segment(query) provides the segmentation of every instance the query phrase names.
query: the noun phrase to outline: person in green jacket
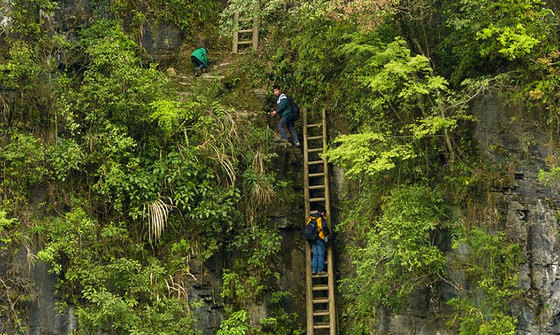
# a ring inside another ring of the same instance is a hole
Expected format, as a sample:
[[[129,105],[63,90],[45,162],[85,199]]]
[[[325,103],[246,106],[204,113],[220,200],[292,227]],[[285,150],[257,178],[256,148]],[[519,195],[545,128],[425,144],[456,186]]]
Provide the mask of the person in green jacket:
[[[193,64],[194,68],[194,74],[198,77],[201,73],[206,72],[207,66],[208,66],[208,62],[207,55],[208,51],[205,47],[201,47],[197,49],[191,54],[191,60]]]
[[[280,121],[278,125],[278,129],[282,140],[287,142],[287,135],[285,129],[286,127],[292,137],[292,146],[296,148],[300,147],[300,143],[295,129],[294,122],[292,117],[292,108],[288,98],[285,94],[283,94],[279,86],[274,84],[273,89],[274,94],[277,98],[277,109],[270,113],[271,116],[279,115],[281,117]]]

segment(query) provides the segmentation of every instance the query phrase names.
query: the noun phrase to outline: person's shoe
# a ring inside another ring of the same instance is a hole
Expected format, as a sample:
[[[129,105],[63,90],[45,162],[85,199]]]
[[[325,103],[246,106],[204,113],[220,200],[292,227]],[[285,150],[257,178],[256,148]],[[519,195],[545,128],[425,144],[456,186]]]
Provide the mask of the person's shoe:
[[[317,274],[320,275],[325,275],[328,273],[325,271],[321,271]]]
[[[317,275],[317,272],[312,272],[312,275]]]
[[[292,145],[294,149],[295,148],[299,148],[300,146],[300,142],[298,142]]]
[[[199,77],[200,75],[200,67],[199,69],[198,67],[194,69],[194,73],[196,77]]]

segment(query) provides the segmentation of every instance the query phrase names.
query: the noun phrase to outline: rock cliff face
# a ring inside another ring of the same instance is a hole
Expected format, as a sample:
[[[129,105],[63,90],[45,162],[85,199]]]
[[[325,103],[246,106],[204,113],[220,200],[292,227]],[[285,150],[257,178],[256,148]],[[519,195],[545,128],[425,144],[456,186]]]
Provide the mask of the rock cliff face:
[[[495,190],[501,219],[500,229],[505,231],[508,237],[520,245],[525,261],[520,267],[520,288],[524,290],[525,299],[512,309],[518,318],[518,334],[560,334],[560,280],[558,252],[559,242],[558,210],[560,206],[560,197],[557,190],[546,186],[537,178],[540,170],[548,170],[557,154],[553,149],[550,138],[534,123],[534,115],[528,115],[527,120],[512,121],[517,114],[511,107],[505,106],[496,99],[489,98],[482,101],[476,106],[474,111],[479,121],[476,133],[480,148],[486,160],[499,168],[509,169],[512,176],[511,186],[500,190]]]

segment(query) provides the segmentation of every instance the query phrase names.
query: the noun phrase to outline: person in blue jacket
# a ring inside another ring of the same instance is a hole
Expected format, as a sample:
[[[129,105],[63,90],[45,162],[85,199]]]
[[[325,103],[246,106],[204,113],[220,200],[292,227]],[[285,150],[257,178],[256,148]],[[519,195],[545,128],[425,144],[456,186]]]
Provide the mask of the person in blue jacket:
[[[287,141],[287,136],[285,128],[288,128],[289,133],[291,134],[293,147],[299,147],[300,145],[297,134],[294,127],[294,122],[291,118],[292,108],[286,95],[282,93],[280,87],[274,84],[273,89],[274,94],[277,98],[277,109],[269,114],[272,116],[279,115],[281,119],[278,125],[278,129],[281,137],[283,141]]]
[[[191,60],[193,64],[194,70],[194,74],[198,77],[201,73],[206,72],[206,70],[208,66],[208,62],[207,55],[208,51],[207,49],[203,47],[199,47],[198,49],[194,50],[194,51],[191,55]]]

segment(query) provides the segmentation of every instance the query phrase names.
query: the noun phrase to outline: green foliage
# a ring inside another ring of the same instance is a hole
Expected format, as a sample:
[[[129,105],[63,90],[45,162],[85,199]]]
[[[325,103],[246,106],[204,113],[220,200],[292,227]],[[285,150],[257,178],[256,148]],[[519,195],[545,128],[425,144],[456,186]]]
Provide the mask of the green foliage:
[[[217,1],[188,0],[148,0],[140,2],[125,0],[117,0],[113,1],[101,0],[93,0],[94,8],[100,18],[106,17],[109,12],[112,17],[119,18],[123,25],[138,29],[134,33],[137,37],[141,37],[147,24],[154,25],[164,23],[171,23],[175,25],[185,33],[216,22],[217,20],[219,6]]]
[[[382,216],[374,222],[362,221],[358,223],[367,234],[364,246],[352,247],[350,251],[356,271],[355,277],[343,279],[342,283],[346,297],[352,301],[352,315],[348,314],[354,329],[365,327],[375,318],[377,308],[383,306],[392,311],[398,312],[406,306],[410,294],[429,285],[443,275],[446,262],[444,255],[432,241],[432,237],[435,232],[444,228],[446,216],[442,198],[437,192],[425,186],[417,185],[394,189],[385,203]],[[354,220],[362,220],[358,216]]]
[[[385,48],[374,54],[366,61],[363,68],[357,71],[361,83],[370,89],[374,96],[371,102],[373,108],[372,112],[376,114],[384,114],[390,117],[396,117],[400,122],[413,120],[415,116],[422,115],[427,117],[427,110],[433,102],[429,100],[446,91],[447,81],[439,76],[434,76],[428,58],[420,55],[413,56],[403,40],[398,39],[388,44]],[[366,121],[368,115],[359,115]],[[346,48],[351,51],[352,42]]]
[[[225,298],[243,307],[248,307],[250,303],[261,298],[264,291],[267,287],[267,280],[274,278],[278,279],[279,275],[276,270],[276,265],[277,261],[276,256],[279,251],[280,245],[280,237],[275,229],[268,227],[250,226],[243,229],[234,239],[228,247],[228,250],[240,253],[241,257],[236,259],[231,270],[224,270],[222,278],[224,284],[222,294]]]
[[[44,227],[43,236],[46,241],[45,248],[37,254],[37,259],[50,265],[51,271],[59,275],[61,285],[75,295],[79,325],[77,334],[88,334],[100,329],[111,330],[118,333],[151,334],[195,334],[189,328],[194,319],[188,311],[187,302],[170,296],[169,275],[161,262],[149,257],[145,263],[131,257],[143,253],[142,248],[130,243],[130,234],[122,223],[111,223],[104,226],[93,220],[82,210],[78,208],[63,218],[53,218],[43,222]]]
[[[465,78],[471,76],[474,70],[492,69],[498,66],[508,66],[504,61],[518,61],[510,65],[514,67],[522,64],[533,54],[538,53],[547,48],[546,42],[552,35],[553,13],[542,0],[526,0],[520,1],[502,0],[498,1],[476,0],[462,0],[455,2],[448,2],[444,8],[446,20],[445,24],[449,29],[438,52],[446,67],[451,70],[451,82],[458,83]],[[488,61],[494,61],[489,67]]]
[[[554,167],[549,170],[550,171],[540,170],[538,176],[539,181],[543,182],[545,185],[550,187],[555,186],[560,179],[560,167]]]
[[[71,171],[76,171],[80,170],[84,154],[81,147],[72,139],[69,140],[59,139],[58,143],[54,146],[50,147],[47,156],[47,161],[52,168],[55,178],[63,182],[67,179]]]
[[[248,324],[249,320],[248,314],[245,310],[241,310],[233,313],[229,318],[221,322],[220,328],[216,334],[217,335],[245,335],[249,328]]]
[[[172,136],[174,133],[185,129],[184,124],[188,124],[193,119],[194,109],[200,105],[196,103],[191,103],[187,105],[183,105],[175,101],[163,100],[159,100],[151,103],[151,106],[154,110],[149,119],[156,121],[163,131],[168,137]]]
[[[393,138],[377,133],[360,133],[362,134],[343,135],[339,136],[334,142],[341,145],[333,149],[329,150],[327,156],[333,163],[338,164],[347,169],[345,174],[350,178],[357,179],[361,178],[365,175],[373,177],[386,172],[402,162],[415,157],[414,151],[410,144],[400,144]]]
[[[21,34],[24,38],[35,39],[45,38],[47,33],[44,28],[45,24],[54,17],[55,10],[59,9],[59,5],[56,1],[46,0],[15,0],[10,3],[11,11],[11,21],[9,25],[9,30],[15,33]]]
[[[277,291],[272,293],[269,300],[272,305],[272,312],[270,318],[262,319],[260,321],[262,330],[264,334],[289,335],[302,335],[306,332],[302,327],[297,325],[297,313],[289,313],[285,310],[284,299],[293,297],[293,293],[286,291]]]
[[[23,133],[15,132],[11,137],[11,141],[6,144],[0,152],[0,162],[3,170],[1,192],[8,198],[3,201],[9,201],[9,204],[18,207],[30,188],[35,186],[42,182],[48,171],[44,163],[45,157],[45,149],[36,137]]]
[[[76,305],[78,320],[77,334],[90,334],[98,331],[117,334],[197,334],[195,314],[190,312],[188,288],[196,278],[190,272],[190,262],[207,260],[227,241],[235,240],[230,247],[245,249],[251,256],[234,267],[241,279],[248,273],[260,296],[276,276],[276,266],[262,267],[274,260],[279,250],[279,235],[274,229],[256,227],[265,215],[264,208],[273,201],[275,184],[266,165],[272,159],[269,140],[263,145],[261,135],[271,136],[268,131],[255,130],[255,124],[240,125],[232,114],[232,109],[221,104],[218,97],[225,91],[221,83],[193,83],[193,87],[184,87],[185,95],[179,96],[156,64],[145,64],[139,57],[139,46],[118,20],[137,4],[127,1],[96,1],[95,18],[72,32],[72,39],[65,40],[40,28],[41,34],[11,35],[6,37],[9,50],[0,64],[0,83],[3,89],[0,124],[3,135],[1,161],[1,200],[23,224],[2,220],[2,239],[12,247],[22,241],[41,241],[41,248],[36,257],[61,279],[58,288],[63,301]],[[216,12],[217,2],[151,1],[133,14],[135,24],[146,24],[155,17],[162,22],[171,20],[185,30],[197,27]],[[21,296],[0,297],[12,307],[1,310],[10,329],[24,329],[20,319],[26,287],[22,278],[18,283],[5,280],[12,295],[12,288],[22,290]],[[38,205],[29,205],[39,192],[43,202]],[[23,26],[25,17],[18,11]],[[251,237],[244,241],[239,234]]]
[[[457,257],[454,261],[458,265],[455,269],[461,269],[467,274],[467,278],[478,288],[478,292],[473,290],[461,291],[459,298],[453,298],[448,302],[454,307],[455,311],[449,324],[459,329],[460,333],[465,335],[516,334],[517,318],[512,315],[510,310],[511,302],[521,294],[519,287],[518,267],[522,259],[519,245],[507,241],[503,233],[491,235],[478,228],[467,229],[460,228],[459,233],[453,243],[454,249],[465,248],[469,251],[466,255]]]

